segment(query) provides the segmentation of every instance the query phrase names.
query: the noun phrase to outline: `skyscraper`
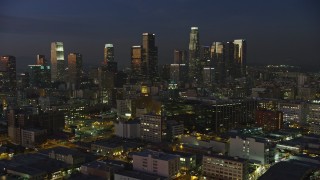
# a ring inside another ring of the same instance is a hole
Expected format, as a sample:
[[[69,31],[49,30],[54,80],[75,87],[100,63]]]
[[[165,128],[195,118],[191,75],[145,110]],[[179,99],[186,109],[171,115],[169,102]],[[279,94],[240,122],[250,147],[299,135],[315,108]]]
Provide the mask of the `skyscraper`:
[[[114,48],[113,44],[105,44],[104,53],[104,64],[107,64],[109,62],[113,62],[114,60]]]
[[[198,84],[201,82],[202,77],[201,73],[202,71],[200,59],[200,53],[199,34],[198,27],[191,27],[190,37],[189,46],[189,78],[191,82]]]
[[[150,79],[151,80],[153,80],[158,77],[158,49],[155,45],[155,34],[149,33],[143,33],[142,36],[142,67],[143,75]]]
[[[80,81],[80,80],[82,73],[82,55],[78,53],[70,53],[68,56],[68,79],[71,87],[76,88],[78,88]]]
[[[223,46],[224,48],[224,55],[225,71],[226,77],[234,77],[234,68],[235,70],[234,61],[234,46],[233,42],[227,41],[229,42],[225,42]]]
[[[0,88],[1,92],[12,92],[9,94],[14,95],[11,93],[14,93],[16,89],[16,58],[13,56],[1,56],[0,61]]]
[[[246,72],[246,40],[242,39],[236,39],[238,40],[234,40],[233,45],[234,43],[234,54],[236,69],[236,74],[235,72],[236,77],[241,77],[245,76]]]
[[[40,65],[47,66],[47,61],[45,57],[45,55],[40,55],[38,54],[37,56],[36,65]]]
[[[224,54],[224,50],[223,43],[221,42],[213,42],[211,48],[210,52],[211,54],[211,58],[213,62],[213,65],[215,69],[215,80],[217,83],[221,83],[224,81],[225,75],[225,69]]]
[[[132,75],[136,77],[142,75],[142,47],[140,46],[132,46],[131,51],[131,65]]]
[[[186,51],[180,50],[176,50],[175,48],[174,53],[174,64],[185,64],[186,62]]]
[[[61,42],[52,42],[51,45],[51,75],[52,81],[63,81],[64,79],[65,69],[64,52],[63,43]]]
[[[104,62],[102,63],[104,67],[105,70],[113,73],[117,73],[117,62],[113,59],[115,59],[114,56],[114,48],[113,44],[105,44],[104,53]]]

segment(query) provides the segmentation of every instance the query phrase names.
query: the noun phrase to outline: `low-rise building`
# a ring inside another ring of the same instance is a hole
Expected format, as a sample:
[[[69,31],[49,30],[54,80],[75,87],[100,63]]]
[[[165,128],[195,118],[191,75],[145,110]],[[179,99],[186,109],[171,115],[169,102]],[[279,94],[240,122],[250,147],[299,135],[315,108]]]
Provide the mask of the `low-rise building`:
[[[51,149],[50,149],[49,153],[49,157],[53,159],[55,159],[66,163],[69,164],[75,165],[84,163],[86,158],[77,151],[69,148],[61,147],[56,147]]]
[[[217,155],[204,155],[202,161],[202,175],[207,179],[235,179],[244,180],[248,179],[248,160],[236,157],[223,156]]]
[[[125,121],[119,121],[119,122],[115,124],[115,135],[119,137],[131,139],[138,138],[140,138],[140,122],[137,118],[137,120]]]
[[[114,176],[114,180],[168,180],[169,178],[162,177],[157,175],[147,173],[135,171],[123,170],[125,171],[120,171],[115,173]]]
[[[97,160],[99,161],[95,161],[88,163],[84,164],[80,167],[80,171],[82,174],[95,176],[107,179],[114,179],[114,173],[117,171],[122,170],[126,167],[127,163],[119,161],[117,161],[107,160],[101,161]]]
[[[101,142],[96,142],[91,144],[91,152],[92,152],[98,155],[108,156],[112,156],[119,155],[123,152],[123,145],[121,143],[105,141],[99,141]]]
[[[36,146],[40,145],[44,142],[46,141],[47,137],[47,130],[43,129],[40,129],[30,128],[28,129],[22,129],[21,132],[21,145],[25,147],[32,148],[36,147]]]
[[[133,163],[133,168],[134,170],[144,172],[161,176],[165,177],[172,178],[176,177],[178,173],[180,168],[179,166],[180,160],[179,162],[180,158],[178,155],[169,154],[161,152],[154,151],[148,150],[144,150],[146,151],[132,153]]]
[[[237,136],[230,137],[230,143],[229,156],[235,157],[239,157],[245,159],[247,159],[252,162],[259,164],[269,164],[274,162],[274,150],[275,148],[271,141],[265,138],[259,137],[248,136],[244,136],[236,135]]]

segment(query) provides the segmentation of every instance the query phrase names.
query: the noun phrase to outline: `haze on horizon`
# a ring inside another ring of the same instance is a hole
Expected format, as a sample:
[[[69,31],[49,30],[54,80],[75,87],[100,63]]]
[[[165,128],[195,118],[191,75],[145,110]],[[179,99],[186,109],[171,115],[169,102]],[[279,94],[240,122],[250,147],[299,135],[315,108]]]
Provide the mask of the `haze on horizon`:
[[[115,59],[122,67],[130,65],[130,46],[141,44],[141,33],[146,32],[156,33],[156,43],[159,49],[159,64],[172,63],[174,49],[188,49],[190,26],[198,26],[200,34],[200,44],[209,46],[214,41],[225,41],[242,38],[247,39],[248,49],[248,64],[265,64],[272,63],[297,65],[316,70],[320,70],[320,61],[318,53],[320,38],[320,2],[316,0],[302,1],[298,0],[268,1],[259,1],[250,0],[245,3],[236,1],[198,0],[172,0],[154,1],[132,0],[113,0],[89,2],[84,0],[72,1],[55,0],[51,1],[31,0],[27,1],[19,0],[0,0],[0,55],[13,55],[17,57],[17,63],[20,69],[29,64],[34,64],[37,54],[44,54],[50,61],[50,43],[54,41],[64,41],[65,53],[65,58],[69,52],[78,52],[83,54],[83,60],[85,64],[99,64],[103,59],[103,52],[104,44],[111,43],[115,45]]]

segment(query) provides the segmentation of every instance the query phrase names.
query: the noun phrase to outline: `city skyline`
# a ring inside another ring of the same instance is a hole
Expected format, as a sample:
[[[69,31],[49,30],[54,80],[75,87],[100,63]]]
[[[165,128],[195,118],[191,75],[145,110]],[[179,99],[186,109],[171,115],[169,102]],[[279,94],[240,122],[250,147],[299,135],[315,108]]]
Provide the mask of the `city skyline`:
[[[149,2],[118,1],[99,2],[88,5],[83,1],[78,1],[77,8],[69,8],[67,13],[66,9],[71,6],[70,2],[60,2],[60,1],[45,3],[38,1],[25,2],[21,1],[12,2],[8,1],[2,1],[0,19],[3,25],[0,32],[0,55],[14,55],[17,59],[17,64],[20,70],[33,62],[37,54],[43,54],[50,58],[50,42],[60,41],[65,43],[65,53],[76,52],[83,54],[84,63],[96,65],[103,61],[103,46],[107,43],[114,43],[115,61],[119,62],[119,67],[130,66],[130,48],[140,41],[140,34],[146,32],[152,32],[156,34],[159,51],[159,64],[173,63],[173,53],[174,49],[188,50],[189,28],[193,26],[199,27],[200,45],[209,45],[213,42],[237,39],[247,39],[249,51],[247,58],[248,64],[267,64],[277,63],[307,66],[315,68],[320,67],[316,51],[316,45],[319,40],[318,32],[320,28],[318,21],[319,14],[316,10],[319,4],[315,1],[304,2],[292,1],[260,3],[254,2],[245,4],[210,1],[199,2],[188,0],[183,1],[179,0],[173,1],[169,7],[167,1],[150,3]],[[102,11],[101,7],[107,4],[107,10]],[[56,6],[55,11],[47,9],[52,6]],[[127,8],[125,12],[121,11]]]

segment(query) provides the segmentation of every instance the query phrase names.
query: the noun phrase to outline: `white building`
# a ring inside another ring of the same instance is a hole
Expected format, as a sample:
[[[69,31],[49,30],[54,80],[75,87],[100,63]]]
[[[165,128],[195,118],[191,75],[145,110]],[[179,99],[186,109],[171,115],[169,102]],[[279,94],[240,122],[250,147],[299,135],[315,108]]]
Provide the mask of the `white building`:
[[[130,121],[120,121],[117,123],[115,123],[115,135],[119,137],[131,139],[138,138],[140,138],[140,121],[138,120],[132,120]]]
[[[203,156],[202,165],[202,175],[207,179],[233,179],[244,180],[248,179],[248,165],[247,160],[240,158],[236,157],[232,157],[215,155],[205,155]]]
[[[162,140],[163,135],[165,127],[164,123],[161,116],[159,115],[150,114],[146,114],[141,116],[140,126],[141,132],[141,139],[150,142],[161,142]]]
[[[147,151],[137,152],[133,153],[132,158],[133,156],[133,168],[134,170],[144,172],[161,176],[171,178],[175,178],[179,171],[179,156],[156,151],[146,150]]]
[[[274,162],[274,149],[272,145],[271,143],[270,145],[270,140],[262,138],[254,137],[244,137],[236,136],[230,138],[230,143],[229,156],[235,157],[239,157],[245,159],[247,159],[252,162],[260,164],[269,164],[273,162]]]

